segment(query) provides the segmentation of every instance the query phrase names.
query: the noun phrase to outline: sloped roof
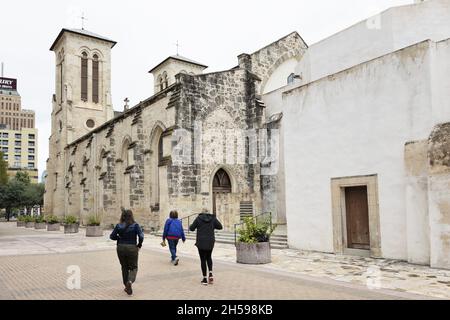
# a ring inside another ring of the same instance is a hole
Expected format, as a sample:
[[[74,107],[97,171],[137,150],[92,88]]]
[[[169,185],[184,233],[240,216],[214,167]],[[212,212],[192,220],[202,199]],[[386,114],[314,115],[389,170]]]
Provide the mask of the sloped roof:
[[[184,57],[180,55],[173,55],[168,57],[167,58],[157,65],[150,70],[149,73],[151,73],[160,66],[170,59],[178,60],[184,62],[185,62],[196,65],[202,67],[206,68],[209,67],[203,64],[188,58]]]
[[[111,47],[112,49],[116,44],[117,42],[105,37],[83,29],[75,29],[63,28],[60,32],[50,48],[51,52],[52,51],[62,36],[64,32],[68,32],[82,35],[109,42],[112,44]]]

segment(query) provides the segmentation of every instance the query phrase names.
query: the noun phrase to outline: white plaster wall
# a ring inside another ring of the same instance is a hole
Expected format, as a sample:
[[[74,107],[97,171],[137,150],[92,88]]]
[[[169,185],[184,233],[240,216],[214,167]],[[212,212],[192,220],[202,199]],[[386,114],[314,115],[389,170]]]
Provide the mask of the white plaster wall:
[[[283,123],[285,144],[286,182],[286,203],[289,245],[295,248],[332,252],[333,248],[332,213],[330,178],[374,174],[378,174],[380,224],[382,255],[387,258],[407,259],[406,240],[404,145],[406,141],[426,139],[432,129],[429,69],[429,43],[425,42],[411,47],[299,88],[286,92],[283,97],[284,111]]]
[[[450,121],[450,108],[449,104],[450,82],[450,39],[441,41],[433,45],[436,51],[434,56],[433,65],[432,81],[433,97],[433,119],[435,123],[440,123]]]
[[[303,75],[303,83],[308,83],[328,75],[335,73],[394,51],[428,39],[438,41],[450,38],[450,0],[430,0],[422,3],[390,8],[378,15],[365,20],[310,46],[300,62],[296,68],[296,73]]]
[[[281,64],[271,75],[267,82],[262,91],[263,93],[267,93],[280,88],[286,86],[288,77],[291,73],[295,73],[295,69],[298,63],[297,59],[291,58]]]

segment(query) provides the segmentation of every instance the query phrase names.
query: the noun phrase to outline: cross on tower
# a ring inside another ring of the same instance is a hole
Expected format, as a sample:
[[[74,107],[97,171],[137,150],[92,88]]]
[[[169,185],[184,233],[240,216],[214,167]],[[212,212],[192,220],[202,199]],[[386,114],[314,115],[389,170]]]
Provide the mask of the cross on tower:
[[[130,100],[129,100],[127,96],[124,100],[125,103],[124,110],[128,110],[129,106],[128,104]]]
[[[81,18],[82,30],[84,30],[84,21],[87,20],[89,20],[85,17],[84,12],[82,12],[82,14],[80,18]]]

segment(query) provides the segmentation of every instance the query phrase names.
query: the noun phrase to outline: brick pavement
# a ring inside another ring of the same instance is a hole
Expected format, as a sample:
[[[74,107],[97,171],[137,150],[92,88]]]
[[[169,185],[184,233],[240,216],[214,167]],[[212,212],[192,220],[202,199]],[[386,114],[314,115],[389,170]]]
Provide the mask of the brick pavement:
[[[273,263],[262,266],[243,266],[235,263],[234,246],[217,244],[214,252],[217,282],[214,286],[204,288],[199,284],[200,274],[196,249],[193,242],[180,243],[179,250],[182,261],[179,267],[170,266],[168,250],[159,246],[160,239],[147,234],[141,254],[140,269],[134,299],[352,299],[426,298],[401,292],[406,290],[393,286],[396,291],[376,290],[368,290],[363,282],[349,281],[334,281],[332,275],[323,273],[324,269],[334,271],[339,264],[339,260],[327,266],[327,261],[321,263],[317,257],[310,261],[304,257],[297,257],[302,252],[293,250],[273,250]],[[85,238],[83,229],[76,235],[64,235],[62,231],[54,233],[21,228],[16,228],[14,224],[0,223],[0,287],[8,289],[0,291],[0,299],[107,299],[128,298],[121,289],[120,276],[120,269],[115,252],[115,242],[108,240],[107,231],[102,238]],[[65,272],[68,265],[79,265],[82,273],[82,290],[71,291],[66,288],[65,283],[69,275]],[[347,270],[346,277],[355,277],[355,270],[349,268],[348,262],[341,265],[342,270]],[[445,283],[438,283],[437,292],[442,293],[447,287]],[[427,268],[428,271],[437,274],[442,271]],[[306,266],[307,271],[300,270]],[[291,257],[295,252],[297,256]]]

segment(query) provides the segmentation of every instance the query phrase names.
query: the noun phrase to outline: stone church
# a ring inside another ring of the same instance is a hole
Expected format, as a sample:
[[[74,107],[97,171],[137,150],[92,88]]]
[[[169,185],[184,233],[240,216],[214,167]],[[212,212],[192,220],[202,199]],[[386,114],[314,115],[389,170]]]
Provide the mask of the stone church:
[[[60,216],[75,215],[85,224],[91,215],[99,217],[105,226],[116,223],[120,215],[120,207],[131,208],[137,219],[148,230],[158,230],[171,209],[177,209],[182,218],[197,213],[205,206],[216,213],[228,231],[245,216],[271,212],[273,221],[279,224],[286,224],[284,200],[276,195],[284,189],[280,175],[282,168],[279,157],[281,143],[278,130],[281,114],[267,116],[262,94],[271,87],[280,87],[286,84],[288,76],[286,67],[296,63],[307,47],[298,33],[294,32],[251,54],[238,55],[238,65],[231,69],[219,72],[205,73],[206,65],[178,55],[170,56],[149,71],[155,79],[154,94],[135,106],[116,112],[111,104],[111,50],[117,42],[85,30],[63,28],[50,48],[55,54],[55,93],[53,97],[52,120],[45,197],[45,212]]]

